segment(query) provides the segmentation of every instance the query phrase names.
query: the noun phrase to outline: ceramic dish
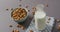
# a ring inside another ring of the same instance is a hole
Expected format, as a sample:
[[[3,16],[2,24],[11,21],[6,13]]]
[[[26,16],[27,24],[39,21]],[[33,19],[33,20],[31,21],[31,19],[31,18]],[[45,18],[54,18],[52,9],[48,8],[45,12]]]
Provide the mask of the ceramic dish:
[[[25,8],[21,8],[24,9],[25,9],[26,13],[27,12],[25,17],[21,19],[17,20],[15,20],[12,16],[14,15],[12,13],[15,11],[17,11],[15,10],[20,8],[15,8],[11,13],[11,17],[12,17],[14,21],[18,22],[22,22],[27,19],[28,15],[28,10]]]

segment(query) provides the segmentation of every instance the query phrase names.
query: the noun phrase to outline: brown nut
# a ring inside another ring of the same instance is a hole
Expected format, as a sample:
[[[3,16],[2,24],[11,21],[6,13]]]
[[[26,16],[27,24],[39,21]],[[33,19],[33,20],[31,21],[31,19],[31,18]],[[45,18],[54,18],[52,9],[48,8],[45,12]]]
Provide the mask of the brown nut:
[[[17,19],[13,19],[17,21],[18,19],[19,21],[18,17]]]
[[[30,10],[27,11],[30,12]]]
[[[9,10],[7,9],[6,9],[7,11]]]
[[[45,4],[46,7],[48,7],[48,4]]]
[[[14,32],[15,32],[15,28],[14,30],[11,31]]]
[[[60,25],[59,26],[58,24],[57,29],[60,30]]]
[[[27,4],[26,8],[30,7],[28,6]]]
[[[35,11],[33,11],[32,14],[35,15]]]
[[[13,8],[10,9],[13,10]]]
[[[9,25],[9,27],[14,27],[11,25]]]
[[[12,32],[15,32],[15,30],[12,30]]]
[[[20,4],[19,6],[21,7],[23,5]]]
[[[21,13],[21,11],[17,11],[20,13]]]
[[[25,17],[27,15],[22,15]]]
[[[15,12],[18,12],[19,11],[19,7],[18,10],[17,8]]]
[[[18,16],[20,16],[20,18],[22,18],[22,14]]]
[[[18,16],[15,16],[14,19],[18,19]]]
[[[17,16],[17,14],[13,14],[13,17]]]
[[[19,28],[19,24],[17,24],[18,29]]]
[[[51,20],[50,16],[48,19],[49,20]]]
[[[15,11],[11,14],[16,14],[16,11]]]
[[[20,31],[15,29],[11,32],[18,32]]]
[[[33,30],[28,31],[31,32],[33,32]]]
[[[20,28],[23,30],[26,28],[23,26]]]
[[[20,18],[21,17],[16,18],[19,20]]]
[[[32,10],[35,11],[36,11],[36,7],[32,7]]]
[[[19,32],[19,30],[16,30],[16,32]]]
[[[17,27],[20,28],[23,26],[19,24],[18,25],[17,23]]]

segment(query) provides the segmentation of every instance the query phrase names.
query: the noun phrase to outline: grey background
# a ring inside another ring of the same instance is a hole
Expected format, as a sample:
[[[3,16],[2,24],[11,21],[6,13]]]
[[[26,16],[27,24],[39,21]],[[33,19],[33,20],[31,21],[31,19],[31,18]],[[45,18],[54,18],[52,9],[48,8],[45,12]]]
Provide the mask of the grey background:
[[[15,28],[17,29],[16,24],[18,23],[16,23],[12,20],[10,16],[11,16],[11,10],[9,9],[19,7],[19,4],[21,4],[23,8],[24,7],[27,5],[29,5],[28,11],[29,10],[31,10],[30,13],[32,10],[31,9],[32,7],[37,5],[40,4],[46,4],[47,2],[48,6],[49,7],[45,7],[45,12],[47,13],[47,17],[48,16],[54,17],[60,19],[60,0],[22,0],[21,2],[18,0],[0,0],[0,32],[10,32]],[[11,23],[14,27],[14,28],[10,28],[9,26]],[[6,11],[7,7],[9,10],[10,11]],[[24,32],[24,31],[20,29],[22,31],[20,32]]]

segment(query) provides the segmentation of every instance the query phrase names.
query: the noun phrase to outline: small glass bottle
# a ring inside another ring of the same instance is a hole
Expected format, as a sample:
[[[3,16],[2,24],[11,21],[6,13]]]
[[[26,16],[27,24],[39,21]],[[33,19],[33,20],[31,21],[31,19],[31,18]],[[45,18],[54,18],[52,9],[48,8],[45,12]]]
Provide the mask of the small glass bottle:
[[[36,29],[40,30],[44,30],[46,26],[46,13],[44,11],[44,5],[42,4],[40,4],[36,6],[37,11],[35,13],[34,17],[35,21],[35,25]]]

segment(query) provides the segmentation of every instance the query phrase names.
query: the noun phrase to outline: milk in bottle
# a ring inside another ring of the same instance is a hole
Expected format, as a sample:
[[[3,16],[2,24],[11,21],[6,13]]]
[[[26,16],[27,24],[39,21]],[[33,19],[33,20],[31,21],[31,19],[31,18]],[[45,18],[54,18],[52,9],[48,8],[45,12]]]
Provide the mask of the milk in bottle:
[[[46,21],[45,16],[46,18],[46,13],[44,11],[44,5],[42,4],[40,4],[36,6],[37,11],[35,13],[34,17],[35,21],[35,25],[36,29],[41,30],[45,29],[46,25]]]

